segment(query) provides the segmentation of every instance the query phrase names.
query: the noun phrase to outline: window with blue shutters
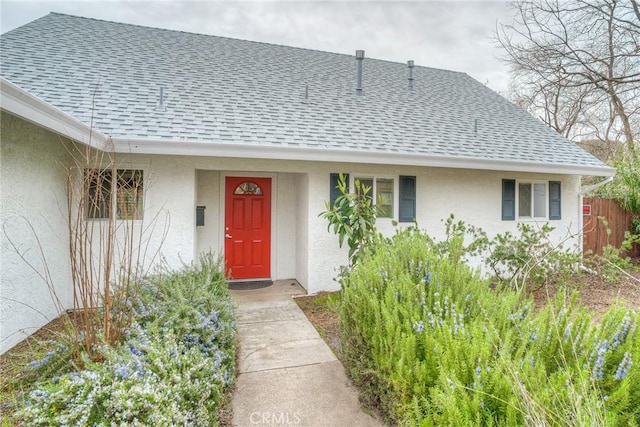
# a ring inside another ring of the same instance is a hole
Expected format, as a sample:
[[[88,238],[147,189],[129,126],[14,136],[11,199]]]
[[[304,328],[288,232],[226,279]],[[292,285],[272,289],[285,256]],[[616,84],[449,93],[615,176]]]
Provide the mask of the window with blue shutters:
[[[561,182],[557,181],[549,181],[549,220],[561,220]]]
[[[515,180],[503,179],[502,182],[502,220],[515,220],[516,193],[516,184]]]
[[[399,176],[399,222],[416,222],[416,176]]]
[[[511,179],[502,179],[502,220],[515,220],[516,218],[520,220],[561,220],[561,181],[538,182],[524,181],[518,181]]]
[[[359,181],[364,185],[371,188],[369,196],[374,204],[378,206],[378,218],[382,219],[386,218],[390,219],[394,219],[397,213],[399,222],[415,222],[416,218],[416,176],[396,176],[378,177],[363,175],[365,176],[355,176],[353,181]],[[339,180],[340,173],[330,173],[330,206],[333,207],[336,200],[341,194],[337,187]],[[349,185],[349,174],[344,174],[346,181],[348,187]],[[398,202],[398,209],[394,208]],[[353,187],[350,191],[355,191]]]

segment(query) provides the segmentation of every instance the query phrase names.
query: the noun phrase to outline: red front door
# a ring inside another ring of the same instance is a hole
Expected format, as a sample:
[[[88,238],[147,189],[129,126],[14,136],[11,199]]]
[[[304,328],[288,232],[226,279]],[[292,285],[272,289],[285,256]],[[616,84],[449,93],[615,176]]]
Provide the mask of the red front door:
[[[266,178],[227,177],[225,189],[225,260],[228,279],[247,279],[270,278],[270,269],[271,185],[271,178]]]

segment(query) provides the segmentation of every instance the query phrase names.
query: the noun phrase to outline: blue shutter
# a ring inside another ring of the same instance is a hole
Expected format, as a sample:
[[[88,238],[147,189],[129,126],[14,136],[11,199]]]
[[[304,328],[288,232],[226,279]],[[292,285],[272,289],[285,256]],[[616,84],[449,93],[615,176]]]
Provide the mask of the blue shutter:
[[[416,176],[399,176],[399,222],[416,222]]]
[[[339,182],[339,173],[330,173],[330,207],[333,208],[336,200],[342,194],[337,187]],[[347,187],[349,184],[349,174],[343,174]]]
[[[515,180],[503,179],[502,182],[502,220],[515,220],[515,207],[516,203],[515,196]]]
[[[549,220],[561,220],[561,181],[549,181]]]

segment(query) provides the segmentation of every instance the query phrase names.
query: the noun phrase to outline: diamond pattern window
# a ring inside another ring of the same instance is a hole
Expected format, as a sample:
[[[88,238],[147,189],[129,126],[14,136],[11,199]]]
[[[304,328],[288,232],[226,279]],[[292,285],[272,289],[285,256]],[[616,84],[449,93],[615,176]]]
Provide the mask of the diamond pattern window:
[[[143,218],[143,203],[144,197],[143,170],[116,169],[115,177],[112,169],[85,169],[85,181],[87,185],[86,202],[86,213],[88,219],[109,219],[114,211],[115,218],[121,220],[139,220]]]

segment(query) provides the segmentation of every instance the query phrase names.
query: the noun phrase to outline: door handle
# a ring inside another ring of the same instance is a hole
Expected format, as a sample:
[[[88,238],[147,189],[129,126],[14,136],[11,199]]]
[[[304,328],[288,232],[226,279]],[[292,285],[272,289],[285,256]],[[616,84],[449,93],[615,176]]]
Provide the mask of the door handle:
[[[225,238],[230,239],[233,237],[231,235],[227,233],[226,235],[225,233]]]

